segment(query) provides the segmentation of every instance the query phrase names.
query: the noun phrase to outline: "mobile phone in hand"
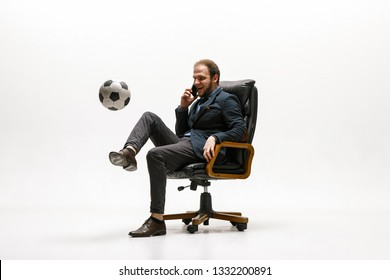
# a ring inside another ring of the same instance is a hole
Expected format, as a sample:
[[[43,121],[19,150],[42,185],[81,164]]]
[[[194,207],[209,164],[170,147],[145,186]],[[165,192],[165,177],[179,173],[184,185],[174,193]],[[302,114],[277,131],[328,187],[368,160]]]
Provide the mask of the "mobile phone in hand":
[[[197,96],[197,89],[195,85],[192,85],[192,89],[190,90],[192,90],[192,94],[194,97],[195,99]]]

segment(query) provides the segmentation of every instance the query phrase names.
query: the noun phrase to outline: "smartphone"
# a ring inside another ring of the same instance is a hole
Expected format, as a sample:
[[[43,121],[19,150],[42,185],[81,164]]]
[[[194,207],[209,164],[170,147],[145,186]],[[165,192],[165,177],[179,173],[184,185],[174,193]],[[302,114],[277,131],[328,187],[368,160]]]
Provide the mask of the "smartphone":
[[[197,96],[197,89],[194,84],[193,86],[192,84],[192,94],[194,97],[195,99]]]

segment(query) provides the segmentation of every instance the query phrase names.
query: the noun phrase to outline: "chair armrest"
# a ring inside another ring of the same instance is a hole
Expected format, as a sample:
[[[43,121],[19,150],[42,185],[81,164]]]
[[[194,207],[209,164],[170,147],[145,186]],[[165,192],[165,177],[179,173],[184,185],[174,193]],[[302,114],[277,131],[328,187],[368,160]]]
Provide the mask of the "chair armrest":
[[[207,163],[206,167],[206,171],[207,175],[214,178],[237,179],[245,179],[250,176],[252,160],[254,155],[254,149],[252,145],[248,143],[232,142],[227,141],[216,145],[215,148],[214,157]],[[213,171],[214,164],[220,151],[224,147],[242,149],[248,150],[248,154],[244,166],[244,172],[241,174],[219,173]]]

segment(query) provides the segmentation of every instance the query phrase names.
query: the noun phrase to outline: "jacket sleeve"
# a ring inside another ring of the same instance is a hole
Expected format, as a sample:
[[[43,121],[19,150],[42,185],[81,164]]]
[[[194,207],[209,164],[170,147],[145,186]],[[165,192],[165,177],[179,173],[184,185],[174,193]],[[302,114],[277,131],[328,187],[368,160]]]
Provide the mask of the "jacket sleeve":
[[[212,134],[218,138],[218,142],[229,141],[233,141],[237,142],[242,141],[246,131],[246,124],[243,118],[240,104],[238,99],[234,94],[229,94],[228,97],[223,100],[221,104],[222,108],[222,113],[227,129],[226,131],[222,131]]]
[[[186,132],[190,130],[190,127],[188,123],[188,119],[189,115],[188,116],[189,109],[187,108],[183,109],[179,107],[177,107],[175,111],[176,117],[175,131],[177,136],[180,137],[182,137]]]

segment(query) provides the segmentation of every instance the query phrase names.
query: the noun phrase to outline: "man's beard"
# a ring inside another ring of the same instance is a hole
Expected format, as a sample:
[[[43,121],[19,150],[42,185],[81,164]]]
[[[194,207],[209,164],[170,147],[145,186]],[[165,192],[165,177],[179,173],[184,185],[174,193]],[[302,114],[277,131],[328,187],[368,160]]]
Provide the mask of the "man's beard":
[[[207,95],[211,94],[212,90],[212,82],[211,80],[207,86],[206,85],[205,91],[203,96],[207,96]]]

